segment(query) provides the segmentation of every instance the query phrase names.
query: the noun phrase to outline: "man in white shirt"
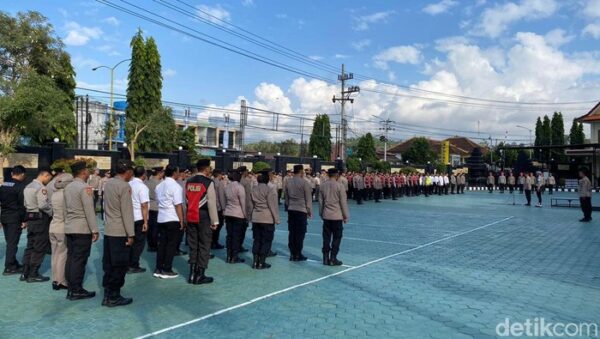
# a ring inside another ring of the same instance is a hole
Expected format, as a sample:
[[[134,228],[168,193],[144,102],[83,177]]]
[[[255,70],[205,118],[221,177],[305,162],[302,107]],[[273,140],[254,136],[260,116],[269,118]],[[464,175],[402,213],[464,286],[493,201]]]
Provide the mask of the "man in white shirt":
[[[444,182],[444,194],[447,195],[448,195],[448,193],[450,182],[449,178],[447,174],[445,174],[443,178]]]
[[[134,178],[129,183],[131,190],[131,194],[133,207],[134,221],[134,227],[135,233],[134,242],[131,249],[128,273],[142,273],[146,271],[146,269],[140,267],[140,257],[144,249],[146,241],[146,234],[148,229],[149,211],[149,189],[144,183],[147,178],[145,168],[141,166],[137,166],[134,170]]]
[[[180,184],[175,180],[179,175],[179,169],[172,165],[168,165],[165,169],[165,179],[156,188],[156,199],[158,203],[158,220],[159,237],[156,264],[154,275],[156,277],[165,279],[178,277],[178,274],[172,270],[172,263],[180,242],[180,232],[184,230],[185,226],[183,216],[183,190]]]

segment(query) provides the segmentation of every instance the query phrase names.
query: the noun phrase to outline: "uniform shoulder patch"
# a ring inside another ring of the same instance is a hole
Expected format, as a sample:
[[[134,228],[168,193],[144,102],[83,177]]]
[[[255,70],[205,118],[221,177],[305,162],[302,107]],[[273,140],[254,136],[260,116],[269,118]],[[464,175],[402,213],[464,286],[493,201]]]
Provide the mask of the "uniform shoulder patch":
[[[43,195],[47,195],[47,189],[43,188],[42,187],[41,191]]]
[[[86,193],[91,196],[93,196],[93,188],[89,186],[88,185],[85,189]]]

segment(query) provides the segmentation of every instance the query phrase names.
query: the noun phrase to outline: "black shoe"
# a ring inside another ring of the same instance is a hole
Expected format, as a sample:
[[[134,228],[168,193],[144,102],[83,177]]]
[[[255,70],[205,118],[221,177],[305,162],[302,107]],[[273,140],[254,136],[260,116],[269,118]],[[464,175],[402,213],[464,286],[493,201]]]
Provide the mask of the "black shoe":
[[[341,260],[340,262],[336,257],[332,257],[330,260],[330,266],[341,266],[343,264]]]
[[[290,255],[289,260],[290,261],[297,261],[296,258],[296,256]]]
[[[209,277],[205,275],[205,269],[203,268],[198,268],[195,275],[195,279],[192,284],[198,285],[205,284],[209,284],[213,282],[215,280],[211,277]]]
[[[277,252],[272,251],[268,251],[270,252],[267,254],[267,257],[273,257],[277,256]]]
[[[253,259],[252,268],[254,269],[258,269],[259,267],[260,257],[256,254],[254,254]]]
[[[159,275],[160,278],[165,279],[173,279],[178,277],[179,275],[178,273],[173,271],[174,270],[167,271],[163,270]]]
[[[329,252],[324,252],[323,255],[323,265],[329,266],[330,265]]]
[[[240,263],[244,263],[245,261],[245,260],[236,256],[237,257],[231,257],[228,262],[228,263],[235,264]]]
[[[26,280],[27,283],[44,282],[48,281],[51,279],[48,277],[44,276],[39,273],[39,266],[35,266],[37,267],[33,267],[33,271],[28,276]]]
[[[6,276],[15,275],[23,273],[23,267],[19,265],[15,268],[5,268],[4,272],[3,270],[3,275]]]
[[[209,259],[214,259],[215,257],[215,255],[214,254],[210,254],[209,257]]]
[[[83,289],[79,291],[69,291],[66,298],[72,301],[85,299],[89,299],[95,297],[96,293],[93,291],[88,291],[84,289]]]
[[[102,306],[111,307],[115,307],[128,305],[132,303],[134,299],[130,298],[125,298],[119,295],[115,298],[107,298],[106,296],[102,302]]]
[[[265,262],[266,256],[259,256],[259,260],[258,264],[257,269],[267,269],[271,268],[271,265]]]
[[[129,267],[127,273],[128,274],[130,274],[143,273],[147,271],[145,268],[137,267]]]
[[[297,256],[295,261],[307,261],[308,259],[308,258],[301,254],[298,256]]]
[[[589,222],[593,219],[589,218],[584,218],[579,220],[581,222]]]
[[[211,249],[220,250],[220,249],[224,249],[226,247],[218,243],[217,244],[213,244],[211,247]]]
[[[243,247],[241,247],[239,252],[241,253],[245,253],[249,251],[249,250]]]
[[[62,284],[57,283],[59,282],[54,281],[53,283],[52,281],[52,286],[53,290],[67,290],[68,288],[68,287]]]

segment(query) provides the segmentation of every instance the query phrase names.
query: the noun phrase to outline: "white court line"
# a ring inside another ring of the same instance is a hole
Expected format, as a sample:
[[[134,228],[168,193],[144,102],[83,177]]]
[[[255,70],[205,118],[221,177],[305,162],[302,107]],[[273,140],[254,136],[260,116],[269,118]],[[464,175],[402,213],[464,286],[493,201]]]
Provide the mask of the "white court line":
[[[449,236],[424,244],[412,248],[374,260],[368,262],[360,265],[345,269],[341,271],[318,278],[267,294],[250,300],[243,303],[226,308],[189,321],[159,330],[136,338],[137,339],[141,339],[150,337],[164,333],[202,321],[258,302],[305,286],[311,285],[324,280],[374,264],[385,260],[405,254],[448,240],[483,229],[514,218],[514,215],[482,226],[481,226],[456,234]]]
[[[351,237],[343,236],[343,239],[361,241],[369,242],[382,243],[395,245],[408,246],[419,246],[416,244],[402,243],[385,241],[368,239]],[[307,232],[306,235],[314,236],[318,236],[322,237],[322,234],[314,233]],[[280,232],[289,233],[289,231],[283,230],[276,230],[276,232]]]

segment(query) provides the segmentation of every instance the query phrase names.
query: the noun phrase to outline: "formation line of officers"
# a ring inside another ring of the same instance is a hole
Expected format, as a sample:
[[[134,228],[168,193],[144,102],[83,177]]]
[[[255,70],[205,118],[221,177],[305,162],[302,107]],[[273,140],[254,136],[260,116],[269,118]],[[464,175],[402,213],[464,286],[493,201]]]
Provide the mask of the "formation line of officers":
[[[84,289],[84,283],[87,263],[93,244],[101,238],[95,204],[100,201],[104,221],[102,265],[103,306],[112,307],[130,305],[134,299],[121,296],[126,274],[144,273],[146,269],[140,266],[140,258],[147,242],[149,252],[156,252],[153,276],[162,279],[171,279],[180,276],[173,268],[174,257],[181,254],[180,245],[185,232],[190,251],[187,282],[196,285],[212,283],[214,279],[206,275],[212,250],[227,249],[227,263],[236,264],[246,262],[239,254],[248,250],[243,247],[246,230],[252,222],[253,243],[251,268],[259,270],[271,268],[266,258],[277,254],[271,250],[276,224],[280,223],[280,198],[283,194],[288,218],[290,261],[306,261],[303,246],[308,220],[313,214],[313,190],[302,165],[296,165],[288,176],[282,178],[267,170],[253,175],[244,166],[229,172],[227,176],[218,170],[211,170],[209,159],[200,159],[192,171],[181,172],[177,167],[154,168],[150,174],[142,167],[135,167],[131,161],[119,161],[112,176],[99,177],[97,172],[91,174],[84,161],[76,162],[69,166],[72,174],[59,172],[54,178],[48,170],[41,170],[32,182],[25,186],[25,168],[16,165],[12,170],[11,179],[0,186],[0,219],[7,242],[4,275],[20,275],[20,280],[28,283],[47,282],[51,280],[40,272],[45,255],[51,252],[52,289],[67,291],[66,298],[71,301],[94,298],[97,293]],[[336,169],[330,169],[322,180],[318,194],[319,214],[323,221],[323,265],[342,266],[338,257],[344,225],[349,219],[346,190]],[[23,230],[27,230],[27,243],[21,264],[16,258],[20,236]],[[222,227],[226,228],[226,247],[218,243]]]

